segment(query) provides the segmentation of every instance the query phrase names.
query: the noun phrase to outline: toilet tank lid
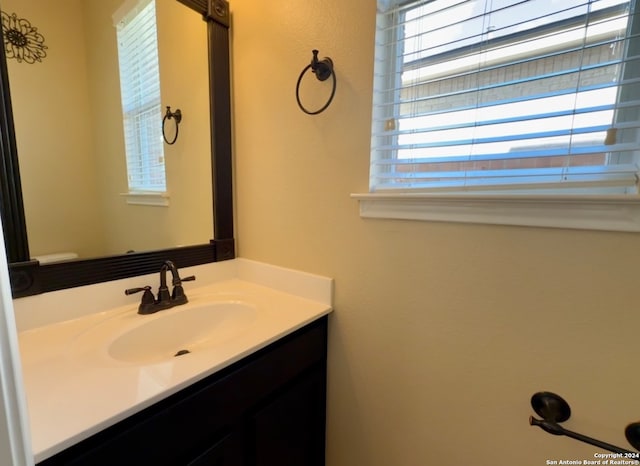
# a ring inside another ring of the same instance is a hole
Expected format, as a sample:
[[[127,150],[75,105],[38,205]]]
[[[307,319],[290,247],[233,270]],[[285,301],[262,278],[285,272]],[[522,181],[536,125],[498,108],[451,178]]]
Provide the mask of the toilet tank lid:
[[[34,260],[38,260],[42,264],[70,260],[78,258],[78,254],[73,252],[62,252],[58,253],[54,253],[50,254],[38,255],[33,257]]]

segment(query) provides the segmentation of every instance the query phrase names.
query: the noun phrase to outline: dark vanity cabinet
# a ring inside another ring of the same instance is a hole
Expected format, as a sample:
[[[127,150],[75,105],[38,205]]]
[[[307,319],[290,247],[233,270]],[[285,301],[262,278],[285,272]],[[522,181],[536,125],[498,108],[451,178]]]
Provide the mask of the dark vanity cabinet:
[[[42,466],[61,465],[120,466],[124,465],[259,466],[324,466],[327,326],[326,316],[286,337],[109,428],[42,462]]]

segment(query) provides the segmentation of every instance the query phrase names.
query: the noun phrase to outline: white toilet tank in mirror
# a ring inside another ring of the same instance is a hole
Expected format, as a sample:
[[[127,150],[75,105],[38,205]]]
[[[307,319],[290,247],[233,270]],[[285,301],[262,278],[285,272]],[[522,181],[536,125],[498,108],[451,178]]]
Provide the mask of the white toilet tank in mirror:
[[[56,253],[46,254],[34,256],[33,259],[38,261],[41,264],[47,264],[69,260],[77,259],[79,257],[77,253],[73,252],[60,252]]]

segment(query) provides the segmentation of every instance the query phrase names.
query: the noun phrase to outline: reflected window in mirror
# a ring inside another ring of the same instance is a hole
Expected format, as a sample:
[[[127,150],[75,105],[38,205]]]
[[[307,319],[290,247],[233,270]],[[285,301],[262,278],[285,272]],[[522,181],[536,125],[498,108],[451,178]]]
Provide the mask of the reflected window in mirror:
[[[163,146],[161,135],[161,103],[156,12],[154,0],[128,0],[114,15],[114,24],[117,30],[119,68],[128,186],[129,194],[166,194],[166,181]]]

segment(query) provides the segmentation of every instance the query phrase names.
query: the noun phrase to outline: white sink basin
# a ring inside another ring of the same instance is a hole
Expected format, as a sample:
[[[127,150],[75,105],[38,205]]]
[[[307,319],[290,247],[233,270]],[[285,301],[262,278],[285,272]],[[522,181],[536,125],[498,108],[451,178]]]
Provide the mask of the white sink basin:
[[[256,309],[248,304],[237,302],[221,302],[182,309],[174,308],[174,313],[161,311],[150,320],[121,334],[108,347],[108,354],[114,359],[126,362],[151,363],[164,360],[193,352],[204,347],[220,344],[236,336],[250,325],[256,318]]]
[[[142,365],[152,364],[169,360],[175,357],[188,357],[188,354],[223,344],[251,327],[257,320],[257,311],[255,307],[247,303],[236,301],[221,301],[198,304],[187,304],[145,316],[137,315],[134,310],[116,316],[90,328],[78,337],[73,351],[86,355],[90,347],[101,348],[103,356],[109,360]]]

